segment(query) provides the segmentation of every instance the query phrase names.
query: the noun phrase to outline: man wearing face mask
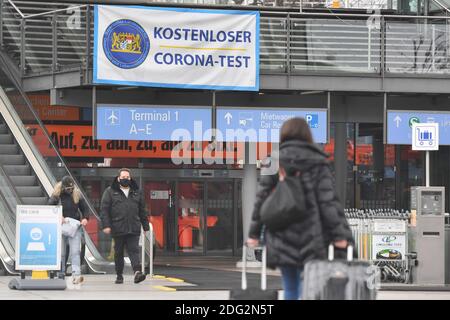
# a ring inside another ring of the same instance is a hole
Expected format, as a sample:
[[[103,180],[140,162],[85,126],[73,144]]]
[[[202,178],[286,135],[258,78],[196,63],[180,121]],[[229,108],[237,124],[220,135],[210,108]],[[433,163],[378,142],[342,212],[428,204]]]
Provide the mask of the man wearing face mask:
[[[138,283],[144,281],[146,277],[141,271],[141,266],[139,248],[139,241],[141,230],[141,225],[144,231],[149,231],[149,225],[143,196],[136,183],[131,177],[131,173],[129,169],[123,168],[119,170],[119,175],[113,181],[112,185],[105,190],[101,202],[101,219],[104,233],[111,234],[114,240],[115,261],[115,265],[117,277],[115,283],[119,284],[123,283],[124,258],[124,249],[126,247],[132,266],[134,273],[134,283]]]
[[[89,218],[89,211],[84,199],[82,198],[80,190],[75,185],[73,179],[69,176],[64,176],[62,180],[55,185],[53,193],[48,202],[49,205],[62,205],[63,209],[62,211],[64,220],[63,223],[68,223],[66,218],[71,218],[80,221],[80,226],[86,226]],[[62,235],[62,246],[61,271],[58,276],[60,278],[64,278],[66,259],[66,250],[67,244],[69,245],[72,270],[72,284],[78,284],[82,283],[84,279],[81,275],[80,264],[80,256],[82,231],[80,227],[72,237]]]

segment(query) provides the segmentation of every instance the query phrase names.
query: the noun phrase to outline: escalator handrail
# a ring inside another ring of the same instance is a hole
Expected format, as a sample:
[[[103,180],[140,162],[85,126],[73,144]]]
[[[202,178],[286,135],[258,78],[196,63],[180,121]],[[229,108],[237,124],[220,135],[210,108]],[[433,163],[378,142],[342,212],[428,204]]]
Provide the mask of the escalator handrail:
[[[6,249],[4,241],[8,242],[9,246],[15,251],[16,239],[11,239],[11,236],[8,236],[8,233],[5,228],[5,224],[8,224],[6,220],[4,225],[3,223],[0,224],[0,228],[2,229],[0,237],[0,260],[6,270],[10,274],[18,274],[14,269],[14,262],[8,264],[7,260],[14,261],[16,257],[11,257],[11,256],[7,249]],[[12,230],[8,231],[15,236],[14,231],[14,227],[12,227],[15,223],[12,218],[12,213],[14,212],[7,201],[2,192],[0,192],[0,201],[5,204],[7,208],[11,212],[7,213],[10,224],[6,226]],[[1,218],[6,219],[4,213]],[[7,239],[5,240],[3,238],[3,237]]]
[[[20,205],[22,202],[22,200],[20,196],[19,196],[16,188],[12,182],[9,176],[5,172],[3,164],[0,161],[0,175],[2,175],[6,180],[10,189],[17,200],[17,201]],[[10,208],[11,210],[13,209],[11,208]],[[9,203],[8,206],[9,208]]]
[[[432,0],[432,2],[436,3],[439,7],[445,11],[447,12],[445,13],[450,13],[450,9],[440,2],[441,1],[436,0]]]
[[[3,193],[1,191],[0,194],[0,198],[1,202],[5,204],[10,211],[10,213],[14,213],[15,212],[15,208],[12,208],[6,199]],[[15,219],[13,222],[12,215],[10,215],[11,221],[14,225],[15,223]]]
[[[3,193],[0,192],[0,198],[2,203],[6,205],[9,210],[8,216],[10,223],[11,224],[7,226],[12,230],[14,230],[15,225],[16,221],[12,218],[15,212],[15,210],[11,209],[11,208],[7,202],[5,197],[4,197]],[[8,236],[9,243],[11,244],[11,241]],[[5,215],[2,215],[3,219],[5,219]],[[13,231],[11,233],[15,235]],[[16,240],[12,241],[15,242],[15,241]],[[15,245],[11,246],[14,247],[14,246]],[[4,229],[3,226],[2,228]]]
[[[14,269],[14,262],[10,263],[9,263],[6,261],[9,257],[9,260],[14,261],[11,257],[7,252],[3,243],[1,239],[0,240],[0,260],[8,273],[11,274],[16,275],[20,274]],[[4,258],[5,254],[7,257],[7,259]]]

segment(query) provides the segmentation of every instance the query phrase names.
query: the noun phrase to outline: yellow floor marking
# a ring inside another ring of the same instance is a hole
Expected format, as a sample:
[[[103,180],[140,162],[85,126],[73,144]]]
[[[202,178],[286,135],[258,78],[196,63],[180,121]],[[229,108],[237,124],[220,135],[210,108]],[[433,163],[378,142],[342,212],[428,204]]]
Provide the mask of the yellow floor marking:
[[[158,289],[164,291],[172,291],[170,292],[177,291],[175,290],[177,289],[168,287],[162,286],[153,286],[153,288]]]
[[[184,282],[184,280],[182,279],[174,278],[170,277],[165,279],[172,282],[179,282],[177,283]]]

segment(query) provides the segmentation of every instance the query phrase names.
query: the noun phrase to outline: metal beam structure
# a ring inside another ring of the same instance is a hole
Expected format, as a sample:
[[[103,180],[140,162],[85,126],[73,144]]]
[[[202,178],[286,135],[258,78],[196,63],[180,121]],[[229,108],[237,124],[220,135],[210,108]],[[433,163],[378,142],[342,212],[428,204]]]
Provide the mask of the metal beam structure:
[[[276,75],[261,75],[260,80],[260,86],[261,90],[284,90],[288,91],[309,90],[313,91],[317,90],[334,91],[367,92],[410,93],[450,93],[450,77],[429,78],[424,76],[411,75],[391,76],[383,78],[375,75],[357,75],[352,76],[338,75],[331,74],[316,75],[312,74],[306,75],[286,75],[282,74]]]
[[[335,91],[393,93],[423,93],[450,94],[450,77],[435,78],[409,77],[405,76],[384,78],[371,76],[353,76],[319,75],[272,75],[260,75],[260,91],[269,90],[288,91]],[[83,86],[83,75],[81,71],[73,71],[69,72],[62,72],[51,75],[32,76],[23,78],[22,82],[25,91],[27,92],[47,90],[55,88],[74,88]]]
[[[447,49],[450,45],[449,17],[401,16],[395,15],[319,12],[294,13],[285,8],[278,8],[274,11],[265,7],[237,6],[225,6],[231,9],[248,9],[261,10],[260,61],[260,91],[273,90],[282,92],[303,91],[334,91],[394,93],[450,93],[450,65]],[[3,0],[1,17],[5,22],[2,29],[3,48],[16,59],[23,77],[22,84],[26,92],[63,88],[73,88],[93,85],[92,76],[91,42],[93,38],[91,4],[165,5],[180,5],[176,3],[155,3],[145,0],[119,0],[61,1],[51,4],[42,2],[42,7],[30,7],[30,2],[23,2],[22,19],[18,14],[21,1]],[[80,25],[74,29],[67,21],[71,18],[72,8],[79,8]],[[86,4],[82,8],[79,3]],[[53,19],[53,25],[48,22]]]

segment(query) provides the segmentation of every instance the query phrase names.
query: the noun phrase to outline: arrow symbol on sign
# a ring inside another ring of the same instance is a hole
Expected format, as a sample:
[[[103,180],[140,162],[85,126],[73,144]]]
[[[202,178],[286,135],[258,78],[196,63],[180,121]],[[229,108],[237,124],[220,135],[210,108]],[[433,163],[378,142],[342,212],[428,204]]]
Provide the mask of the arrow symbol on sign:
[[[394,118],[394,122],[396,122],[396,127],[399,128],[399,125],[402,120],[398,115]]]
[[[232,116],[229,112],[227,113],[226,113],[224,117],[227,122],[227,125],[230,125],[231,123]]]

